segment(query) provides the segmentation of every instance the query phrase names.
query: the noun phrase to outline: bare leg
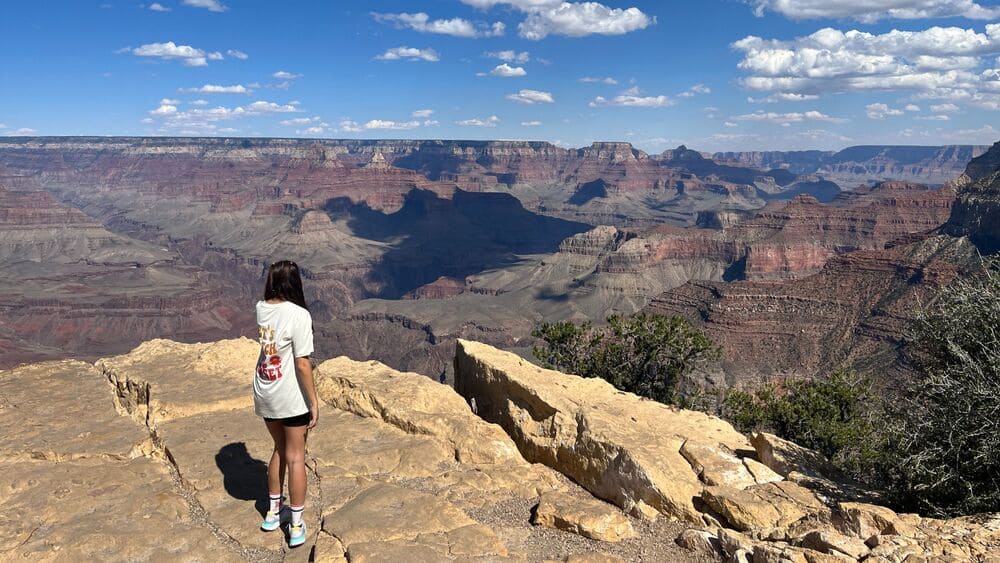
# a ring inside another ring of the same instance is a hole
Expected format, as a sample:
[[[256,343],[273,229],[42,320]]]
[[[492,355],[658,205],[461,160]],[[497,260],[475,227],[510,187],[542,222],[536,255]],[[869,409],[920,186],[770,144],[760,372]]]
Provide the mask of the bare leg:
[[[305,450],[307,429],[305,425],[298,427],[284,427],[285,452],[284,457],[288,467],[289,506],[304,506],[306,495],[307,482],[305,466]]]
[[[265,422],[274,442],[274,449],[268,465],[267,476],[269,495],[274,496],[281,495],[283,485],[285,478],[285,468],[287,464],[285,457],[286,446],[285,441],[285,430],[280,421]]]

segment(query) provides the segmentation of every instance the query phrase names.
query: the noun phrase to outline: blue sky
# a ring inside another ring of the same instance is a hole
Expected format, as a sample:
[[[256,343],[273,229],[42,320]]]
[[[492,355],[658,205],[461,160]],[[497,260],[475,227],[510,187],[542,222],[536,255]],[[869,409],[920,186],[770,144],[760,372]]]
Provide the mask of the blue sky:
[[[653,153],[682,144],[702,150],[831,149],[867,143],[931,144],[990,143],[1000,139],[1000,9],[996,0],[744,0],[563,2],[559,0],[293,1],[232,0],[7,2],[0,10],[0,135],[200,135],[354,138],[539,139],[577,147],[599,140],[624,140]]]

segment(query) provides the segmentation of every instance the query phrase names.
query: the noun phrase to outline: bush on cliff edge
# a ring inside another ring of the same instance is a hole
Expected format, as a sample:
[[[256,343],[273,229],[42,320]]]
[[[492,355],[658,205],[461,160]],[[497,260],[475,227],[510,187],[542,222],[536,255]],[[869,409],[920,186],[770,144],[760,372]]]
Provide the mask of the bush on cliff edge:
[[[894,462],[891,466],[890,484],[902,499],[907,499],[911,509],[938,515],[953,515],[1000,511],[1000,272],[995,260],[980,276],[954,282],[939,292],[930,306],[924,309],[912,326],[907,348],[919,375],[907,387],[906,391],[894,402],[898,421],[894,434]]]
[[[577,324],[568,321],[542,324],[532,332],[532,336],[541,339],[545,344],[533,347],[533,353],[546,367],[586,377],[601,377],[617,388],[668,404],[683,405],[683,398],[678,392],[678,384],[682,378],[704,363],[718,357],[719,351],[706,334],[681,317],[642,313],[632,316],[613,315],[607,318],[608,327],[595,328],[588,322]]]

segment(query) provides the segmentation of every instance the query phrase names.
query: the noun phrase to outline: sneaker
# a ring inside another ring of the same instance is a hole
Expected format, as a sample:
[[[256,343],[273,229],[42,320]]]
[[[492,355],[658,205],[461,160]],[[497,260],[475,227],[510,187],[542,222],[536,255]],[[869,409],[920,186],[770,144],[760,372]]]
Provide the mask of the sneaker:
[[[298,547],[305,543],[306,539],[306,526],[303,521],[299,526],[291,525],[289,532],[289,547]]]
[[[266,514],[265,517],[260,526],[263,531],[273,531],[279,529],[282,521],[283,520],[287,519],[288,514],[287,513],[286,507],[282,507],[279,512],[279,515],[269,510]]]

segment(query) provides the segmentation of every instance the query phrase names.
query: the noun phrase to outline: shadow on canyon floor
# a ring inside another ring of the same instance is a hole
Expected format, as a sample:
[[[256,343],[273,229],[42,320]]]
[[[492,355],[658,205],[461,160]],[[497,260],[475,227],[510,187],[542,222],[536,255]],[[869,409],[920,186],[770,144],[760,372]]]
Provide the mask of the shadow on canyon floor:
[[[355,236],[393,244],[391,249],[383,255],[373,269],[371,278],[385,285],[379,298],[396,299],[413,290],[444,276],[462,279],[469,275],[517,264],[522,255],[551,253],[558,250],[560,242],[567,237],[592,229],[588,224],[540,215],[525,209],[517,199],[509,194],[455,191],[451,199],[443,198],[430,190],[414,189],[406,194],[402,208],[389,214],[373,209],[365,203],[354,203],[344,196],[327,201],[326,210],[333,220],[347,218],[347,225]]]
[[[225,489],[230,496],[237,499],[247,501],[254,501],[255,508],[263,517],[268,509],[267,498],[267,464],[263,461],[253,458],[248,451],[244,442],[234,442],[222,447],[215,457],[216,463],[223,476]]]

